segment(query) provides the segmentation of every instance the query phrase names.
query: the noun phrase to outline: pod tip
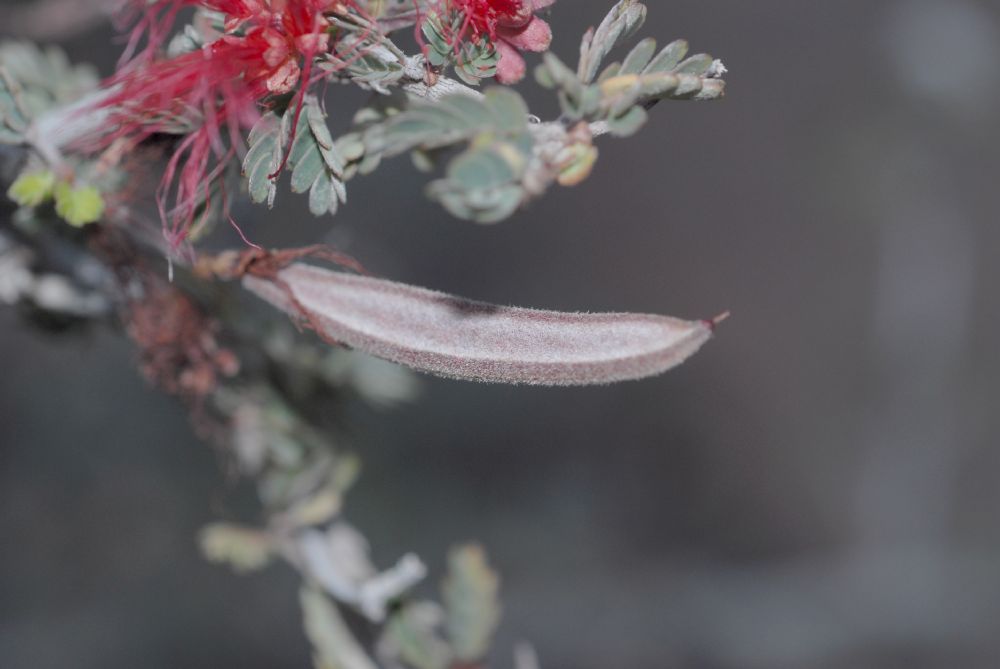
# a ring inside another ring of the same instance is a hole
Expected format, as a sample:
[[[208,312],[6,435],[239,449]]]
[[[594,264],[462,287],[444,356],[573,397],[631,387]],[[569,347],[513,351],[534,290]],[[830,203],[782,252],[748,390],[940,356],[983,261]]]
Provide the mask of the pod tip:
[[[714,332],[719,325],[730,318],[732,312],[726,311],[713,318],[703,321],[706,326]]]

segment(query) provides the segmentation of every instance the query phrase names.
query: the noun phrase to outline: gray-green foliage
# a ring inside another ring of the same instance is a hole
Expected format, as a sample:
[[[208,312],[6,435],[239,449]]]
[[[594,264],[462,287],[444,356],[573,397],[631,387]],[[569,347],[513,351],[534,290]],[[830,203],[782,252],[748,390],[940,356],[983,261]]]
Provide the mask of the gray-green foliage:
[[[493,223],[508,217],[522,202],[522,179],[533,153],[534,141],[529,129],[528,110],[520,96],[510,89],[495,87],[487,90],[482,97],[459,93],[447,96],[438,101],[419,103],[369,130],[365,139],[371,151],[389,156],[412,150],[427,158],[441,149],[463,143],[468,145],[448,161],[444,177],[433,182],[428,189],[429,194],[457,217],[482,223]]]
[[[31,43],[15,41],[0,43],[0,66],[14,80],[18,82],[22,90],[22,101],[29,114],[39,114],[57,105],[72,103],[96,87],[98,80],[96,69],[88,65],[72,65],[63,50],[53,47],[43,49]]]
[[[376,96],[369,104],[358,110],[353,119],[354,129],[336,140],[336,146],[347,162],[345,169],[345,179],[349,179],[359,174],[364,175],[371,174],[380,166],[383,156],[380,146],[376,143],[366,139],[369,131],[378,132],[386,121],[407,108],[409,104],[407,97],[397,89],[386,95]]]
[[[263,530],[226,523],[214,523],[202,529],[199,536],[199,540],[203,555],[211,562],[229,564],[236,572],[243,573],[256,571],[268,565],[274,556],[274,543],[268,533]]]
[[[552,172],[539,172],[537,135],[528,127],[528,109],[514,91],[490,89],[483,98],[459,94],[411,105],[399,104],[389,112],[369,114],[364,131],[350,136],[351,154],[372,170],[382,158],[412,151],[419,167],[428,169],[438,162],[445,162],[444,176],[432,182],[427,193],[458,218],[492,224],[508,217],[555,178],[567,185],[580,182],[589,171],[597,156],[586,131],[569,133],[553,154],[561,165]],[[688,44],[680,39],[658,51],[655,39],[642,40],[620,61],[603,66],[610,53],[627,42],[643,25],[647,6],[635,0],[623,0],[614,7],[597,29],[589,30],[582,42],[580,63],[575,71],[547,52],[536,73],[540,84],[557,92],[563,112],[562,122],[568,125],[582,121],[604,124],[590,131],[625,136],[635,133],[648,120],[647,108],[664,99],[708,100],[720,97],[724,91],[721,63],[704,53],[687,58]],[[447,36],[460,26],[442,27],[441,18],[424,23],[430,65],[441,68],[456,58]],[[542,186],[531,188],[525,183],[532,168],[534,183]],[[456,155],[453,149],[465,145]]]
[[[336,213],[339,204],[346,201],[346,188],[343,180],[346,163],[330,133],[320,104],[315,96],[307,95],[296,125],[297,105],[291,104],[280,117],[274,112],[265,113],[252,130],[248,140],[249,147],[243,163],[243,171],[251,198],[256,203],[267,202],[268,206],[273,206],[277,188],[277,174],[287,149],[288,153],[287,165],[291,168],[291,188],[294,193],[309,193],[309,209],[316,216]],[[286,148],[294,125],[295,133],[290,148]]]
[[[7,72],[6,68],[0,67],[0,143],[15,144],[22,142],[29,123],[29,117],[23,99],[21,88],[15,79]]]
[[[288,115],[279,116],[272,111],[261,117],[252,129],[248,138],[249,148],[243,160],[243,175],[247,181],[248,191],[252,201],[256,203],[267,202],[269,207],[273,206],[277,191],[277,183],[270,177],[279,167],[289,131],[287,126],[290,119]]]
[[[317,62],[318,67],[337,79],[349,81],[365,89],[369,89],[384,94],[389,94],[393,86],[400,84],[405,74],[403,66],[404,53],[380,33],[376,26],[366,19],[350,14],[330,18],[335,30],[340,33],[336,52],[324,53]]]
[[[60,171],[46,161],[50,156],[37,148],[38,139],[48,139],[47,134],[32,127],[37,118],[56,108],[76,106],[97,84],[96,73],[92,67],[71,65],[65,53],[54,47],[43,49],[30,42],[0,42],[0,144],[31,146],[37,151],[20,154],[25,159],[17,161],[22,170],[6,195],[21,207],[15,220],[38,222],[41,208],[46,210],[42,214],[78,227],[96,222],[102,216],[106,205],[102,192],[121,187],[121,172],[109,164],[100,168],[92,161],[73,156],[61,159]],[[87,113],[77,106],[72,113],[78,116]],[[60,131],[62,127],[51,127],[47,132]]]
[[[432,67],[440,69],[453,64],[457,76],[468,85],[478,86],[480,81],[494,76],[501,56],[494,45],[485,34],[474,40],[467,36],[456,45],[456,39],[463,31],[464,16],[458,12],[435,12],[431,13],[423,23],[422,30],[427,45],[426,54],[429,63]]]
[[[308,191],[310,211],[317,216],[328,212],[334,215],[340,202],[346,202],[346,191],[343,180],[345,161],[337,149],[325,121],[325,115],[315,97],[307,96],[303,117],[300,119],[288,162],[293,168],[291,182],[293,192],[304,193]]]
[[[94,88],[98,82],[96,72],[92,67],[71,65],[65,53],[54,47],[43,49],[29,42],[10,41],[0,43],[0,143],[12,144],[21,143],[32,119],[57,105],[68,104],[75,101]]]
[[[373,90],[378,93],[389,94],[392,86],[399,84],[405,74],[402,65],[397,61],[381,58],[364,51],[360,54],[349,58],[339,58],[329,55],[319,63],[320,68],[346,78],[354,83]]]
[[[488,655],[500,617],[500,607],[498,599],[499,576],[489,567],[484,550],[476,545],[465,545],[453,549],[449,554],[447,575],[442,587],[442,606],[426,601],[404,603],[390,618],[380,641],[381,656],[415,669],[445,669],[456,666],[476,666]]]
[[[577,74],[580,81],[588,83],[593,80],[603,61],[611,51],[636,33],[645,21],[647,10],[646,6],[638,0],[621,0],[611,9],[597,29],[589,29],[584,37],[581,45],[579,66]]]
[[[482,223],[503,221],[554,182],[572,186],[587,177],[598,155],[591,136],[606,133],[625,137],[638,131],[648,119],[648,109],[661,100],[712,100],[724,94],[723,65],[705,53],[687,57],[688,44],[680,39],[659,50],[653,38],[641,40],[620,61],[604,65],[611,52],[625,44],[643,25],[648,8],[637,0],[620,0],[597,27],[584,35],[577,69],[571,69],[549,51],[535,73],[542,86],[556,91],[563,112],[560,120],[547,125],[564,131],[539,133],[529,125],[529,111],[520,96],[510,89],[490,89],[482,96],[471,90],[417,100],[399,93],[399,86],[406,82],[405,58],[389,40],[372,37],[371,25],[358,20],[336,19],[337,28],[354,36],[346,51],[354,56],[325,57],[318,65],[332,74],[381,93],[355,116],[355,128],[335,141],[329,139],[317,101],[310,99],[305,124],[294,140],[291,159],[293,192],[309,192],[313,213],[334,213],[345,197],[344,181],[377,170],[383,159],[411,151],[416,165],[425,171],[442,164],[444,174],[430,184],[426,192],[455,217]],[[461,79],[473,85],[494,74],[499,55],[487,39],[465,40],[456,51],[454,37],[462,31],[461,14],[430,10],[421,26],[426,41],[427,83],[450,65]],[[273,203],[275,188],[269,177],[278,167],[287,125],[272,113],[255,128],[244,168],[253,201]]]
[[[450,146],[461,141],[471,141],[481,137],[502,138],[522,135],[527,131],[528,110],[519,95],[510,89],[494,87],[481,96],[458,93],[446,96],[435,102],[420,102],[393,116],[379,128],[368,132],[367,143],[388,157],[416,149],[430,150]]]
[[[449,555],[449,572],[443,587],[443,596],[446,613],[445,627],[457,660],[470,664],[485,657],[489,650],[493,635],[500,620],[500,606],[498,601],[499,577],[488,565],[485,553],[481,547],[473,545],[453,549]]]
[[[428,602],[406,603],[389,619],[380,642],[381,654],[412,669],[449,669],[454,658],[453,652],[448,643],[440,636],[441,610],[436,604]]]
[[[583,40],[578,68],[574,72],[551,52],[544,55],[542,64],[535,72],[540,85],[557,91],[564,116],[573,121],[605,122],[610,133],[620,136],[627,136],[635,133],[647,120],[647,108],[664,99],[692,100],[709,100],[721,97],[724,91],[724,84],[719,77],[725,70],[720,63],[707,54],[699,54],[685,59],[689,45],[683,40],[673,41],[657,53],[655,39],[643,39],[628,53],[623,61],[609,64],[597,75],[606,57],[616,48],[637,32],[644,22],[646,11],[645,6],[634,0],[623,0],[612,10],[598,29],[588,31]]]
[[[334,603],[320,591],[311,587],[303,587],[300,592],[300,602],[302,607],[305,630],[313,648],[313,658],[315,669],[377,669],[375,664],[356,640]]]

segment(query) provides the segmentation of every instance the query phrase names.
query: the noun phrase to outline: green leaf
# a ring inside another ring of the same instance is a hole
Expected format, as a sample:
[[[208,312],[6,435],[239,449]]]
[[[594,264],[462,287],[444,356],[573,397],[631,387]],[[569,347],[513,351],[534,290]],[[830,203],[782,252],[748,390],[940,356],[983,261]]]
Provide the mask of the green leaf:
[[[0,45],[0,62],[10,79],[17,82],[20,89],[20,103],[29,116],[40,114],[55,106],[75,102],[98,85],[97,72],[92,66],[73,66],[64,52],[56,47],[41,48],[31,42],[13,41],[2,41]]]
[[[434,604],[406,604],[390,618],[384,631],[383,642],[392,654],[414,669],[449,669],[453,660],[453,653],[448,644],[439,637],[436,631],[440,616],[440,611]]]
[[[360,133],[350,133],[337,139],[335,143],[338,151],[348,161],[352,162],[357,160],[364,156],[365,152],[365,145]]]
[[[96,188],[89,186],[73,187],[64,182],[56,185],[54,193],[57,214],[73,227],[80,227],[92,223],[96,223],[104,213],[104,201],[100,193]]]
[[[370,129],[364,137],[369,151],[388,156],[396,155],[417,148],[425,150],[445,147],[486,134],[513,136],[527,133],[528,119],[527,106],[515,91],[498,87],[489,89],[483,97],[459,93],[446,96],[434,102],[424,102],[391,117],[383,124]]]
[[[689,58],[681,63],[675,68],[675,72],[681,74],[689,74],[697,76],[704,76],[711,66],[714,61],[713,57],[707,54],[699,54]]]
[[[529,110],[523,99],[517,93],[506,87],[492,87],[485,91],[485,102],[495,121],[497,129],[503,132],[519,132],[525,130],[528,122]]]
[[[336,213],[339,204],[346,201],[346,189],[342,179],[346,169],[346,161],[330,134],[320,103],[315,96],[310,95],[305,98],[288,157],[288,165],[292,168],[291,186],[294,193],[309,193],[310,211],[317,216]],[[290,105],[280,118],[273,112],[264,115],[251,131],[248,141],[250,146],[243,163],[243,173],[247,180],[251,200],[256,203],[267,202],[269,207],[273,206],[277,188],[276,180],[271,178],[281,164],[293,121],[298,110],[297,105]]]
[[[529,159],[525,149],[530,152],[530,145],[520,146],[510,142],[498,141],[475,146],[457,156],[450,162],[446,172],[446,178],[431,183],[427,192],[431,198],[437,200],[453,215],[460,218],[486,224],[499,222],[514,213],[527,196],[520,182]]]
[[[622,63],[611,63],[603,70],[601,72],[597,79],[597,83],[600,83],[606,80],[617,76],[622,66]]]
[[[440,180],[430,184],[428,191],[431,198],[440,202],[450,214],[458,218],[482,224],[493,224],[504,220],[513,214],[525,199],[525,194],[522,188],[514,184],[482,191],[469,192],[454,188],[452,183],[446,180]]]
[[[630,37],[643,25],[646,15],[646,6],[637,0],[620,0],[611,10],[596,30],[588,31],[581,46],[581,55],[578,73],[579,80],[586,83],[593,81],[603,61],[612,50]]]
[[[427,44],[426,56],[430,64],[434,67],[441,67],[450,62],[453,50],[445,34],[460,26],[451,26],[446,29],[444,25],[445,20],[441,12],[431,12],[422,23],[421,29]]]
[[[689,46],[687,41],[683,40],[677,40],[667,45],[649,64],[644,71],[647,73],[670,72],[674,70],[688,52]]]
[[[369,133],[368,140],[373,144],[369,148],[387,156],[397,155],[417,147],[427,149],[448,146],[471,137],[470,130],[457,122],[450,110],[439,103],[432,105],[419,105],[390,119],[378,133]]]
[[[313,647],[313,661],[316,669],[377,669],[376,665],[354,637],[335,605],[324,594],[313,588],[305,587],[300,590],[300,602],[303,613],[306,634]]]
[[[299,193],[309,192],[309,209],[314,215],[335,214],[341,202],[346,202],[346,188],[343,181],[347,162],[330,133],[318,98],[310,94],[305,98],[303,114],[298,125],[288,164],[293,166],[291,181],[293,191]],[[295,111],[291,108],[285,113],[287,117]]]
[[[568,146],[560,153],[560,165],[562,166],[557,179],[559,184],[563,186],[574,186],[580,184],[589,177],[598,158],[598,149],[589,143],[576,143]]]
[[[315,148],[322,158],[328,170],[337,176],[342,174],[344,167],[344,161],[337,151],[325,119],[325,115],[317,98],[313,96],[306,96],[304,111],[307,123],[313,137]]]
[[[461,130],[467,133],[475,132],[491,125],[485,101],[479,97],[467,94],[455,94],[442,97],[436,108],[441,112],[451,114],[458,123]]]
[[[583,88],[583,84],[577,75],[552,52],[547,52],[542,55],[543,63],[538,70],[538,76],[539,82],[550,82],[552,87],[561,89],[575,97],[579,97]]]
[[[652,39],[643,39],[631,50],[622,63],[611,63],[602,70],[596,83],[592,83],[606,56],[638,30],[646,16],[646,6],[637,0],[621,0],[612,9],[598,28],[587,33],[582,42],[580,60],[575,73],[550,52],[544,55],[542,64],[536,71],[536,78],[544,87],[557,89],[564,120],[606,121],[617,135],[632,134],[646,119],[643,108],[664,99],[693,100],[709,100],[722,97],[726,84],[719,78],[725,69],[710,56],[702,54],[683,60],[688,50],[688,43],[681,39],[670,43],[654,57],[656,42]]]
[[[475,148],[461,154],[449,165],[448,174],[453,182],[468,190],[489,188],[506,184],[516,178],[524,164],[518,164],[521,157],[516,151],[512,157],[505,147],[495,146],[484,146]]]
[[[376,44],[370,39],[352,41],[351,43],[343,45],[343,52],[353,54],[346,58],[340,58],[328,53],[317,64],[320,68],[338,76],[347,78],[364,89],[370,89],[382,94],[389,94],[392,86],[399,84],[403,79],[405,72],[401,63],[394,61],[388,61],[368,53]]]
[[[310,190],[317,179],[326,168],[318,151],[306,151],[299,157],[295,157],[294,151],[291,160],[295,160],[291,181],[291,187],[294,193],[304,193]],[[299,144],[303,145],[312,144],[308,140]]]
[[[423,21],[421,29],[425,39],[425,55],[431,67],[442,68],[449,64],[454,66],[456,75],[465,83],[472,86],[478,86],[481,80],[495,76],[500,54],[492,40],[485,34],[475,40],[469,39],[462,42],[456,50],[452,36],[462,34],[465,15],[460,11],[436,10],[430,12]]]
[[[638,92],[641,99],[645,100],[658,99],[668,95],[678,87],[681,77],[668,72],[661,73],[645,74],[640,77],[638,87]]]
[[[7,192],[8,197],[20,206],[35,207],[50,199],[53,195],[56,179],[54,173],[46,171],[24,173],[16,179]]]
[[[443,599],[446,611],[445,627],[456,657],[461,662],[471,664],[485,657],[489,650],[492,639],[500,619],[500,608],[498,600],[499,577],[488,565],[484,551],[480,546],[471,545],[453,549],[448,557],[449,571],[443,587]]]
[[[309,206],[310,212],[317,216],[321,216],[328,212],[335,213],[338,206],[338,199],[331,180],[324,175],[320,175],[313,183],[309,191]]]
[[[199,534],[199,542],[203,554],[210,562],[227,564],[240,573],[256,571],[268,565],[274,554],[274,544],[267,534],[259,530],[223,523],[207,525]]]
[[[247,180],[250,197],[254,203],[262,203],[266,201],[269,207],[273,206],[277,189],[276,181],[270,177],[278,168],[281,162],[287,132],[284,119],[280,119],[272,111],[260,118],[252,129],[248,139],[249,149],[244,159],[242,171]]]
[[[338,145],[351,148],[350,174],[374,168],[381,158],[413,150],[415,163],[425,171],[443,160],[447,149],[468,141],[469,147],[450,160],[445,178],[431,183],[427,192],[456,217],[484,223],[496,222],[510,215],[527,198],[521,183],[534,149],[534,138],[530,130],[528,109],[520,95],[506,87],[492,87],[483,94],[455,93],[433,101],[424,101],[391,115],[380,117],[375,113],[371,123],[361,133],[352,133],[338,140]],[[318,199],[325,197],[327,193],[322,190],[313,194]],[[359,136],[364,144],[363,148],[356,145]]]
[[[626,137],[635,133],[644,125],[648,118],[648,114],[642,107],[632,107],[621,116],[610,118],[607,121],[610,132],[619,137]]]
[[[652,38],[646,38],[638,43],[628,55],[622,65],[619,74],[637,74],[643,71],[651,61],[656,49],[656,40]]]
[[[455,73],[465,83],[472,86],[478,86],[482,80],[495,76],[500,58],[500,54],[493,42],[484,35],[478,42],[467,42],[463,44],[455,61]]]
[[[9,144],[18,144],[23,141],[25,132],[28,126],[28,113],[25,108],[21,88],[9,73],[5,67],[0,67],[0,143]]]

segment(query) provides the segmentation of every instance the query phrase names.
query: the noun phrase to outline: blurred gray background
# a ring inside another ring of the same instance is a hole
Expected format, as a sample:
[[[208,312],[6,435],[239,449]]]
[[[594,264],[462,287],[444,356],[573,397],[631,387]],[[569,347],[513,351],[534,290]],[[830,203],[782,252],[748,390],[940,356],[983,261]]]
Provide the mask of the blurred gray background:
[[[994,669],[1000,665],[1000,450],[997,253],[1000,244],[1000,6],[993,0],[677,1],[653,2],[644,35],[683,38],[723,59],[730,69],[728,99],[716,104],[663,104],[637,140],[602,142],[597,172],[581,187],[553,192],[502,226],[479,227],[451,219],[421,196],[424,180],[404,159],[353,185],[350,206],[333,221],[310,219],[302,203],[285,194],[286,212],[267,219],[247,206],[236,213],[262,244],[300,245],[325,238],[349,250],[381,275],[480,299],[544,308],[651,311],[695,318],[734,312],[713,342],[682,368],[654,380],[602,388],[555,390],[506,388],[424,379],[421,399],[398,411],[348,408],[349,433],[366,466],[346,511],[368,535],[381,565],[412,549],[431,565],[434,591],[449,545],[472,538],[483,542],[503,577],[505,616],[494,667],[510,666],[507,648],[520,639],[533,641],[546,669]],[[195,438],[179,405],[147,387],[133,370],[131,346],[115,333],[47,338],[3,310],[0,325],[0,663],[6,669],[308,667],[292,573],[282,568],[243,578],[201,560],[193,537],[200,526],[233,506],[218,455]],[[574,63],[579,34],[602,17],[611,0],[560,0],[553,14],[556,53]],[[54,34],[75,59],[94,61],[108,74],[118,50],[109,28]],[[528,84],[543,116],[554,106]]]

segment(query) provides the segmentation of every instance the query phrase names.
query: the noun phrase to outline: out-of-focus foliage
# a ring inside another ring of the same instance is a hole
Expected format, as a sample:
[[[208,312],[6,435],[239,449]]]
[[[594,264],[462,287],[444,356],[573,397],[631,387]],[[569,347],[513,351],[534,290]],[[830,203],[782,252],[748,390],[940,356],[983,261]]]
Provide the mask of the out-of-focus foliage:
[[[205,557],[211,561],[229,564],[236,571],[242,573],[256,571],[268,565],[273,556],[274,545],[266,533],[257,530],[224,523],[216,523],[203,528],[200,537],[200,544]]]
[[[55,106],[74,102],[97,86],[98,80],[97,72],[93,67],[85,64],[71,64],[65,53],[56,47],[43,49],[30,42],[12,41],[0,43],[0,67],[22,90],[22,103],[30,115],[40,114]]]
[[[461,93],[452,94],[434,103],[422,102],[365,132],[368,152],[390,156],[410,150],[419,150],[420,155],[430,159],[435,151],[467,141],[469,147],[448,162],[445,178],[434,182],[429,189],[430,196],[440,201],[453,215],[483,223],[497,222],[509,216],[521,204],[523,193],[520,183],[533,153],[534,141],[529,129],[527,108],[520,96],[507,88],[491,88],[480,98]]]
[[[0,143],[15,144],[22,142],[24,134],[28,126],[28,112],[20,84],[12,77],[7,68],[0,65]]]
[[[485,657],[489,650],[492,638],[500,619],[500,607],[498,601],[499,579],[496,573],[488,566],[484,550],[478,546],[466,546],[453,550],[449,555],[449,572],[443,587],[447,634],[453,646],[456,658],[462,662],[471,664]]]
[[[10,187],[7,193],[8,197],[22,207],[37,207],[51,198],[56,185],[56,177],[50,170],[22,173]]]
[[[335,605],[321,592],[312,588],[305,587],[299,592],[306,634],[313,647],[313,658],[315,669],[376,669],[376,665],[356,640]]]
[[[56,213],[72,226],[78,227],[97,222],[101,219],[105,207],[103,198],[98,190],[91,186],[73,186],[62,181],[55,186],[54,195]]]

